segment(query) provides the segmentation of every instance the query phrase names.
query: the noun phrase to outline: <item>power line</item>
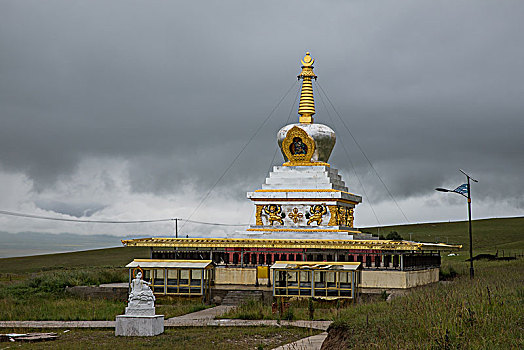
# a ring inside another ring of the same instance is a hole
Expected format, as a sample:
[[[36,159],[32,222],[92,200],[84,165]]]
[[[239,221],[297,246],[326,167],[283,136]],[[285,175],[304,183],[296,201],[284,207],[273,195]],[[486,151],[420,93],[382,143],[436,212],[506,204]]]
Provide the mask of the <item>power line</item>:
[[[292,105],[288,116],[285,125],[288,125],[297,100],[300,92],[301,91],[301,87],[299,86],[298,90],[297,88],[297,93],[294,100]],[[277,146],[273,155],[272,159],[268,172],[271,172],[272,167],[274,163],[276,156],[280,148],[277,144]]]
[[[297,92],[292,105],[289,112],[285,125],[288,125],[297,100],[300,92],[301,91],[301,87],[299,86],[297,90]],[[273,167],[276,156],[280,148],[277,144],[268,170],[268,173],[270,173]],[[255,216],[256,207],[255,207],[252,212],[251,217]]]
[[[397,202],[389,189],[369,159],[356,139],[353,135],[345,122],[339,113],[334,106],[331,100],[321,85],[317,81],[317,84],[322,91],[326,97],[329,103],[337,115],[347,131],[348,132],[360,151],[363,155],[384,187],[395,204],[399,210],[402,214],[407,223],[410,223],[406,215]]]
[[[96,220],[74,219],[61,218],[46,216],[22,213],[0,210],[0,215],[4,215],[18,217],[56,221],[74,222],[83,223],[92,223],[115,224],[133,224],[150,223],[167,222],[177,220],[183,220],[185,219],[167,218],[159,219],[137,220],[122,221],[116,220]],[[196,221],[188,219],[184,221],[196,224],[218,226],[235,226],[239,227],[244,226],[248,226],[248,224],[236,224],[216,223]]]
[[[182,225],[181,230],[187,222],[190,222],[191,217],[195,214],[218,184],[232,167],[236,161],[256,136],[262,128],[271,117],[276,110],[287,96],[292,89],[297,83],[297,81],[295,81],[286,92],[277,104],[259,126],[234,158],[218,179],[209,190],[196,207],[188,218]]]
[[[348,151],[345,146],[344,143],[341,142],[342,147],[344,150],[350,165],[354,173],[356,178],[362,189],[365,197],[378,224],[381,225],[381,223],[374,209],[369,196],[368,196],[364,186],[357,173]],[[328,109],[322,96],[322,93],[319,93],[320,98],[323,105],[332,123],[335,124],[333,119]]]

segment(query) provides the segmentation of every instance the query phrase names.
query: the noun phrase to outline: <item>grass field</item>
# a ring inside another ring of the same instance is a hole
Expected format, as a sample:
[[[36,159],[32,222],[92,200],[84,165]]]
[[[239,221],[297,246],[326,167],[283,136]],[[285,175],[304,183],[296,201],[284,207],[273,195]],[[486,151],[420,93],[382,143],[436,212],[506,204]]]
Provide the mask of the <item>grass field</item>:
[[[164,334],[153,337],[114,337],[114,330],[88,329],[72,329],[66,333],[62,330],[34,330],[38,332],[55,332],[59,334],[58,340],[40,343],[31,343],[9,344],[9,348],[26,349],[115,349],[200,349],[205,350],[209,349],[218,350],[270,349],[312,335],[319,333],[319,331],[311,331],[307,329],[286,327],[222,327],[218,328],[208,327],[204,328],[196,327],[188,328],[167,328]],[[28,332],[28,329],[20,330],[12,329],[5,332]]]
[[[236,308],[218,317],[224,319],[230,318],[237,319],[271,319],[276,320],[280,319],[289,320],[310,320],[309,303],[311,302],[306,298],[296,300],[289,300],[288,307],[284,309],[282,314],[272,312],[272,305],[261,302],[263,301],[250,300]],[[316,300],[312,300],[313,317],[312,320],[325,321],[331,321],[336,319],[340,316],[341,310],[351,306],[351,302],[347,300],[344,302]]]
[[[464,261],[468,255],[468,234],[466,222],[456,222],[383,227],[379,230],[383,235],[395,230],[407,239],[411,232],[413,240],[430,242],[435,240],[465,245],[459,256],[443,256],[443,271],[454,269],[460,276],[450,284],[438,284],[418,289],[404,298],[394,299],[391,303],[377,302],[338,308],[333,304],[315,303],[314,319],[338,320],[329,338],[350,348],[360,344],[376,344],[376,348],[391,348],[390,344],[401,344],[400,348],[435,348],[522,348],[524,293],[524,272],[522,260],[510,262],[475,262],[476,278],[472,281],[467,277],[469,264]],[[127,271],[123,266],[135,258],[149,257],[149,249],[125,247],[59,254],[0,259],[3,267],[0,277],[0,320],[112,320],[125,309],[125,301],[94,300],[88,301],[66,295],[63,291],[65,286],[82,285],[127,281]],[[477,220],[473,224],[474,250],[476,254],[483,252],[494,253],[499,249],[499,254],[521,253],[524,249],[524,218]],[[309,319],[307,305],[303,302],[291,302],[290,311],[283,315],[272,314],[270,305],[251,303],[233,312],[227,317],[258,318]],[[205,307],[198,301],[183,301],[164,302],[160,299],[157,303],[159,311],[171,317],[197,310]],[[79,331],[71,332],[86,341],[100,335],[103,339],[101,347],[111,347],[112,332],[102,331]],[[228,344],[225,339],[239,339],[239,343],[231,344],[228,349],[242,348],[241,337],[234,330],[221,330],[211,342]],[[180,338],[178,331],[171,330],[159,342],[176,340],[184,344],[192,344],[192,338]],[[256,342],[247,332],[245,339],[251,339],[248,346],[255,346]],[[63,348],[74,348],[74,343],[65,342]],[[280,334],[277,330],[266,329],[267,333]],[[194,331],[204,337],[209,332]],[[377,233],[376,227],[365,231]]]
[[[103,267],[122,268],[135,258],[149,258],[149,248],[124,247],[115,248],[100,249],[77,252],[30,256],[26,257],[6,258],[0,259],[3,275],[7,273],[14,274],[24,274],[45,271],[49,271],[65,269],[82,268]]]
[[[342,310],[340,317],[332,327],[323,348],[327,350],[360,348],[389,349],[393,348],[407,349],[524,349],[524,260],[512,261],[478,262],[475,279],[471,280],[468,275],[461,276],[449,283],[439,283],[420,288],[405,296],[394,299],[390,302],[377,302],[359,305]]]
[[[64,292],[66,286],[85,285],[98,285],[103,283],[124,282],[128,281],[128,271],[124,266],[134,258],[149,257],[149,250],[142,248],[126,248],[122,247],[70,253],[55,254],[26,257],[0,259],[4,266],[3,273],[0,273],[0,320],[114,320],[117,314],[123,314],[127,300],[104,300],[100,299],[86,300],[69,295]],[[169,318],[200,310],[210,306],[202,304],[200,300],[189,300],[185,299],[165,300],[159,298],[156,303],[157,311]]]
[[[514,218],[504,218],[477,220],[472,221],[473,243],[474,253],[486,252],[495,253],[498,249],[500,255],[502,250],[515,252],[524,250],[524,217],[518,217]],[[467,220],[462,222],[438,223],[432,223],[392,226],[363,228],[360,230],[372,233],[376,235],[381,234],[385,236],[392,231],[396,231],[405,239],[409,239],[411,234],[413,241],[428,242],[435,242],[459,244],[463,245],[463,252],[469,251],[469,233]]]

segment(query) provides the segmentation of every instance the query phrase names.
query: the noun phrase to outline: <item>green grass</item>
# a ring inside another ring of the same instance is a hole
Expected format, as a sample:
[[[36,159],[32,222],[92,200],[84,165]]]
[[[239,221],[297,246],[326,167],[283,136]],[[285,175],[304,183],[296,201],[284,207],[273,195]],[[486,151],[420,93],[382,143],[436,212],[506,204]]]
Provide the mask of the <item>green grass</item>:
[[[11,258],[1,258],[0,263],[2,266],[2,274],[4,279],[6,273],[13,274],[20,274],[54,270],[77,268],[110,267],[123,267],[135,258],[149,258],[149,248],[135,247],[120,247],[118,248],[99,249],[77,252],[31,256]]]
[[[121,267],[101,267],[93,266],[88,269],[81,267],[64,267],[60,266],[53,270],[49,270],[36,273],[17,274],[15,279],[10,281],[5,279],[0,285],[0,320],[114,320],[117,315],[122,314],[127,303],[127,300],[104,300],[98,299],[87,300],[64,293],[66,286],[97,285],[104,283],[128,282],[128,269]],[[204,309],[210,305],[203,305],[200,299],[174,299],[158,298],[156,304],[158,314],[164,314],[166,318],[173,317]]]
[[[239,319],[254,320],[267,319],[276,320],[280,319],[293,320],[309,320],[308,298],[287,301],[290,307],[280,315],[278,312],[272,313],[272,305],[256,300],[249,300],[236,308],[216,318],[225,319]],[[313,320],[335,320],[340,314],[341,310],[351,305],[349,301],[333,301],[313,300],[314,314]]]
[[[50,320],[65,321],[88,320],[114,320],[116,315],[123,314],[125,306],[123,301],[117,302],[117,301],[98,299],[87,300],[65,296],[56,297],[54,296],[45,296],[44,298],[38,297],[32,297],[25,299],[19,299],[11,297],[5,297],[0,299],[0,320]]]
[[[473,243],[474,253],[486,252],[495,253],[497,249],[501,255],[503,249],[518,252],[524,251],[524,217],[509,218],[476,220],[472,221]],[[469,230],[467,221],[451,222],[417,224],[379,227],[361,228],[362,231],[378,234],[386,235],[392,231],[397,231],[405,240],[410,238],[409,233],[412,233],[412,239],[416,241],[427,242],[435,242],[459,244],[463,245],[463,252],[469,251]]]
[[[9,344],[18,349],[107,349],[180,349],[212,349],[217,350],[272,349],[278,346],[295,341],[310,335],[318,334],[318,331],[299,328],[285,327],[189,327],[187,328],[167,328],[164,334],[153,337],[114,337],[114,330],[88,329],[72,329],[66,333],[62,330],[51,329],[47,330],[34,330],[38,332],[57,332],[59,336],[58,340],[39,343],[31,343]],[[5,332],[28,332],[28,329],[12,329]]]
[[[515,349],[524,347],[523,329],[524,325],[524,260],[507,262],[478,262],[475,279],[471,280],[466,274],[449,283],[440,283],[420,288],[405,296],[394,299],[390,302],[378,302],[359,305],[344,310],[331,329],[326,349],[359,348],[390,349],[393,343],[395,348],[410,349],[430,348],[441,349]]]
[[[2,270],[0,274],[0,320],[7,320],[79,320],[110,320],[123,311],[125,301],[94,300],[90,302],[64,294],[63,290],[65,286],[84,285],[93,285],[112,282],[127,281],[127,270],[123,266],[135,258],[148,258],[149,248],[122,247],[79,252],[0,259]],[[469,266],[464,260],[467,256],[468,240],[467,222],[452,222],[383,227],[379,230],[383,235],[395,230],[407,239],[411,233],[414,240],[430,242],[434,240],[465,245],[460,255],[455,257],[444,256],[442,269],[445,273],[453,269],[461,275],[467,275]],[[500,256],[505,249],[506,255],[511,252],[521,253],[524,249],[524,218],[478,220],[473,222],[474,249],[475,253],[485,252],[494,253],[498,250]],[[159,299],[157,303],[160,312],[165,313],[168,318],[203,308],[199,300],[169,302]],[[251,304],[225,316],[233,318],[255,318],[278,319],[278,314],[271,314],[271,305]],[[315,319],[334,320],[340,311],[334,306],[315,302]],[[283,318],[308,319],[307,301],[291,302],[291,311]],[[485,268],[489,270],[498,263],[475,263],[476,273],[482,275]],[[377,228],[362,229],[369,232],[377,233]]]

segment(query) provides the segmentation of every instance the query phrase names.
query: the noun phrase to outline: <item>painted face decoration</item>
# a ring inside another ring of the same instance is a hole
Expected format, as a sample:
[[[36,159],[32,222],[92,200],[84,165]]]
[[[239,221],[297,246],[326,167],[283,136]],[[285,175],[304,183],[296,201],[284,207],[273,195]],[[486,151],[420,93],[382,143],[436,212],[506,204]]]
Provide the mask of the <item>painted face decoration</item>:
[[[299,137],[295,137],[289,148],[290,148],[290,150],[291,154],[295,155],[299,155],[301,154],[305,155],[307,152],[307,145],[303,143],[302,139]]]

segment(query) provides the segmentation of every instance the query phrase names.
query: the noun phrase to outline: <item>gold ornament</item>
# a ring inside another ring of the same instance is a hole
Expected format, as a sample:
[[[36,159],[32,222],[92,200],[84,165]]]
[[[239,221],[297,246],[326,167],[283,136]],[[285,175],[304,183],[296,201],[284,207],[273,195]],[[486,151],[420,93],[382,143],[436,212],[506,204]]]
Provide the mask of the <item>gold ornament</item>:
[[[347,220],[348,208],[347,208],[343,206],[339,206],[337,212],[338,215],[337,216],[338,225],[343,226],[347,226]]]
[[[336,226],[337,224],[337,215],[338,207],[335,205],[329,205],[328,208],[330,212],[330,219],[328,223],[328,226]]]
[[[261,214],[264,206],[262,205],[256,205],[256,225],[258,226],[262,226],[263,224],[262,218]]]
[[[307,223],[307,225],[309,225],[313,222],[317,221],[317,226],[320,226],[322,223],[322,218],[326,213],[327,211],[325,203],[320,205],[314,205],[310,207],[310,217]]]
[[[311,159],[313,156],[315,149],[315,142],[304,130],[294,125],[287,133],[285,138],[282,143],[282,149],[289,161],[283,164],[292,166],[301,165],[312,165]]]
[[[352,228],[354,224],[354,209],[350,207],[347,219],[347,226]]]
[[[313,71],[313,64],[315,60],[311,57],[309,52],[307,52],[305,57],[301,61],[302,65],[302,70],[298,78],[303,80],[300,99],[299,106],[298,114],[300,115],[299,120],[300,123],[309,124],[313,123],[313,116],[315,113],[315,107],[312,80],[317,78]]]
[[[296,224],[303,216],[303,214],[298,211],[298,208],[294,207],[296,208],[293,208],[292,212],[287,215],[292,219],[292,221]]]
[[[264,212],[268,215],[268,219],[270,223],[271,227],[273,225],[274,221],[276,221],[282,225],[284,224],[281,213],[282,213],[282,208],[280,205],[270,204],[268,205],[267,205],[263,208]]]

